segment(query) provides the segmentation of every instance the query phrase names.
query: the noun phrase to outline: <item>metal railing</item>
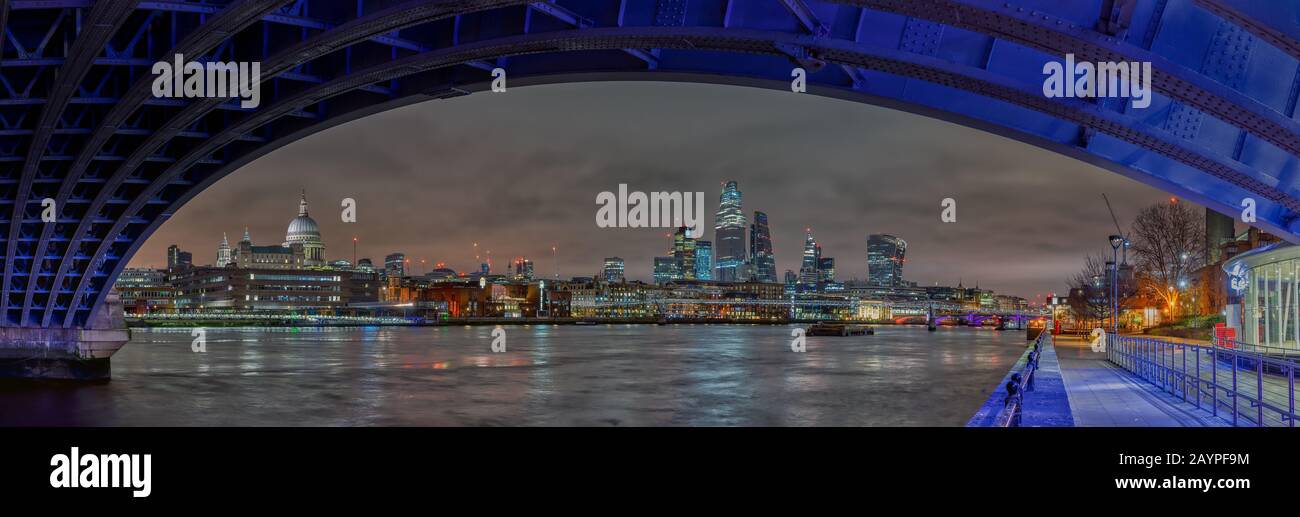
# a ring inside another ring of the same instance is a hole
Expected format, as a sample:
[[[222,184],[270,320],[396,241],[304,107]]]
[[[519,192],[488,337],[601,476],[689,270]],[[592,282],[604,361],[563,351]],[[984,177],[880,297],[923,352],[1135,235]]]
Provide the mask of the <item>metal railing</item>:
[[[1296,411],[1295,388],[1296,371],[1300,363],[1284,354],[1274,355],[1267,353],[1271,347],[1262,347],[1236,342],[1223,342],[1211,345],[1180,343],[1130,336],[1107,336],[1107,352],[1108,360],[1186,402],[1231,422],[1232,426],[1276,426],[1295,427]]]
[[[1300,359],[1300,349],[1265,346],[1226,339],[1217,339],[1213,342],[1218,346],[1226,348],[1232,348],[1243,351],[1262,354],[1274,358],[1288,358]]]
[[[1026,363],[1020,372],[1012,374],[1006,385],[1007,395],[1003,402],[1003,407],[996,416],[994,425],[998,427],[1019,427],[1021,423],[1022,412],[1025,393],[1034,390],[1034,375],[1037,369],[1044,339],[1051,339],[1050,332],[1045,329],[1035,340],[1032,350],[1027,357]]]

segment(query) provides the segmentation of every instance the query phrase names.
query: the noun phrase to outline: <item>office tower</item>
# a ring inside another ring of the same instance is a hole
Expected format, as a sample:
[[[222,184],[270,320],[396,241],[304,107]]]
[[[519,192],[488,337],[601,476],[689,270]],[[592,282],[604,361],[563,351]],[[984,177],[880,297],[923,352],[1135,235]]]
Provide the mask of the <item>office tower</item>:
[[[1215,264],[1223,259],[1221,246],[1225,243],[1235,240],[1235,221],[1233,217],[1227,216],[1206,208],[1205,213],[1205,232],[1206,236],[1205,253],[1206,264]]]
[[[688,228],[682,225],[674,235],[673,256],[677,262],[676,267],[677,275],[676,279],[694,280],[696,276],[696,241],[688,235]]]
[[[750,260],[752,264],[752,281],[773,283],[778,281],[769,225],[767,215],[760,211],[754,211],[754,223],[750,225]]]
[[[868,276],[869,283],[876,286],[895,287],[902,285],[902,271],[905,260],[907,243],[903,240],[893,236],[884,234],[873,234],[868,237],[867,248]]]
[[[695,245],[695,263],[696,279],[701,280],[713,280],[714,267],[712,242],[707,240],[696,240]]]
[[[192,253],[183,251],[176,245],[170,245],[167,250],[167,266],[169,271],[178,271],[187,269],[192,267],[193,262],[192,257]]]
[[[795,285],[798,281],[798,275],[792,270],[786,270],[784,274],[784,280],[786,285]]]
[[[720,204],[716,216],[715,226],[716,240],[714,244],[716,279],[721,281],[734,282],[739,280],[738,268],[746,261],[745,232],[747,225],[742,208],[742,196],[735,181],[727,181],[720,197]]]
[[[531,281],[534,277],[534,267],[532,261],[524,257],[518,257],[513,262],[515,280],[526,281]]]
[[[385,256],[384,268],[386,275],[391,278],[401,278],[406,276],[405,263],[405,253],[397,252]]]
[[[625,264],[623,259],[618,257],[609,257],[604,259],[604,263],[602,271],[603,280],[609,283],[625,283]]]
[[[818,270],[818,280],[822,283],[829,283],[834,282],[835,270],[835,262],[834,258],[826,257],[822,257],[819,259]]]
[[[818,271],[820,255],[820,247],[815,241],[811,230],[807,230],[806,239],[800,269],[798,275],[798,283],[805,285],[815,285],[819,278]]]
[[[677,262],[675,257],[669,256],[659,256],[654,257],[653,270],[653,279],[655,284],[663,284],[671,281],[677,278]]]

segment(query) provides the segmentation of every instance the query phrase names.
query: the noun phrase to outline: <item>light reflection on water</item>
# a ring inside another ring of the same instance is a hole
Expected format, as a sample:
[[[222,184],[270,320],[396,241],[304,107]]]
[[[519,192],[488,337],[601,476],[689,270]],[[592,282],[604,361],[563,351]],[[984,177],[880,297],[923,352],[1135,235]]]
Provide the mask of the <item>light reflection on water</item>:
[[[78,386],[4,385],[0,389],[0,423],[34,425],[901,425],[962,425],[978,408],[1025,348],[1024,333],[947,327],[931,333],[920,327],[880,327],[873,337],[808,337],[806,354],[789,350],[790,326],[645,325],[547,326],[508,327],[507,353],[491,353],[492,327],[237,329],[207,329],[207,354],[192,354],[190,329],[135,330],[133,342],[113,357],[113,380],[107,384]]]

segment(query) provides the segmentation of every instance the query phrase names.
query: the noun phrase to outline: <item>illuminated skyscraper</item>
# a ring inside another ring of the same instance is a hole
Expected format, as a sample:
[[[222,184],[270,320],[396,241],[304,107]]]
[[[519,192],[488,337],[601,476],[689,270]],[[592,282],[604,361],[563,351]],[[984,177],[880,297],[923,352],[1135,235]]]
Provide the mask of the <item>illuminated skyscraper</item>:
[[[178,271],[190,268],[193,264],[192,253],[180,250],[178,246],[173,244],[167,248],[167,267],[169,271]]]
[[[867,247],[868,279],[870,283],[877,286],[896,287],[902,285],[902,271],[905,260],[907,242],[891,235],[881,234],[873,234],[868,237]]]
[[[720,197],[720,205],[716,215],[715,227],[716,235],[715,249],[716,279],[721,281],[734,282],[740,280],[738,269],[746,260],[745,232],[748,226],[742,208],[742,195],[735,181],[727,181]]]
[[[405,254],[399,252],[386,255],[384,263],[384,269],[387,277],[392,278],[399,278],[404,277],[406,273],[405,264]]]
[[[696,279],[701,280],[712,280],[714,271],[712,242],[707,240],[697,240],[695,243],[695,263]]]
[[[655,284],[663,284],[671,281],[677,279],[677,262],[675,257],[669,256],[659,256],[654,257],[653,268],[653,279]]]
[[[514,276],[516,280],[527,281],[531,281],[534,277],[534,266],[532,261],[523,257],[518,257],[513,262],[514,270]]]
[[[835,262],[834,258],[828,257],[820,257],[818,262],[818,272],[819,282],[824,283],[829,283],[834,282],[835,272]]]
[[[618,257],[609,257],[604,259],[604,263],[602,271],[603,280],[609,283],[623,283],[625,280],[625,265],[624,260]]]
[[[820,246],[816,243],[810,229],[806,235],[806,239],[800,269],[798,275],[798,283],[805,285],[814,285],[818,282],[819,278],[818,270],[820,257]]]
[[[676,268],[677,275],[674,279],[682,279],[691,280],[696,278],[696,240],[688,235],[689,228],[681,226],[674,235],[673,256],[677,263]]]
[[[750,255],[753,266],[753,281],[771,283],[778,282],[770,230],[766,213],[759,211],[755,211],[754,223],[750,225]]]

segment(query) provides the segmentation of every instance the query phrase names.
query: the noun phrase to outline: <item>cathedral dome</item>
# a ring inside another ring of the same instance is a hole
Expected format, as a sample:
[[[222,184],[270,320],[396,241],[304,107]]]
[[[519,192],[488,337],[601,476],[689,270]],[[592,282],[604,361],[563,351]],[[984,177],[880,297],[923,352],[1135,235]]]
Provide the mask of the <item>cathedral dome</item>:
[[[308,214],[307,203],[304,192],[300,201],[298,216],[291,221],[287,230],[284,246],[289,247],[294,244],[300,244],[305,248],[305,265],[324,265],[324,245],[318,225]]]
[[[320,232],[316,222],[311,218],[305,214],[297,217],[292,220],[288,227],[286,241],[291,242],[300,242],[312,238],[318,241],[320,240]]]

